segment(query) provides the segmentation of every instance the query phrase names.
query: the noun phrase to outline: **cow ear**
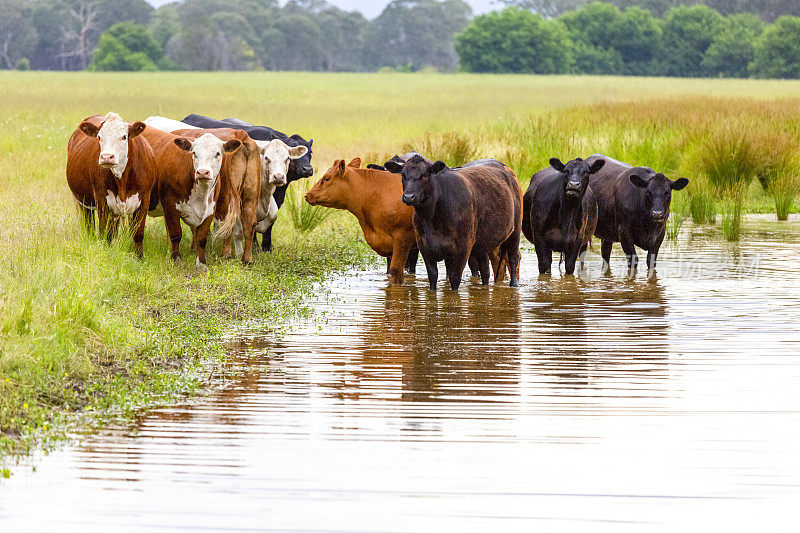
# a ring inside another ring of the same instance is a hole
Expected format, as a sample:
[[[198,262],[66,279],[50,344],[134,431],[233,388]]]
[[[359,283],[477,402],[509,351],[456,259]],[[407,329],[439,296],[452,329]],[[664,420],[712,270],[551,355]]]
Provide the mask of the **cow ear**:
[[[191,141],[187,139],[182,137],[178,137],[173,141],[176,146],[183,150],[188,152],[192,150],[192,145]]]
[[[446,169],[447,168],[446,164],[442,161],[438,160],[440,161],[437,161],[431,165],[430,170],[431,174],[435,174],[440,172]]]
[[[344,174],[346,170],[346,165],[344,160],[342,159],[343,160],[339,160],[334,164],[337,165],[339,174]]]
[[[234,137],[239,140],[243,142],[247,140],[248,136],[247,132],[243,130],[235,130],[234,133]]]
[[[300,145],[301,146],[289,147],[288,151],[291,159],[297,159],[304,156],[308,152],[308,148],[304,146]]]
[[[386,171],[385,167],[380,165],[374,164],[368,164],[366,168],[369,169],[373,170]]]
[[[589,168],[590,174],[594,174],[598,172],[598,171],[602,169],[606,162],[604,159],[598,159],[591,164]]]
[[[361,165],[361,159],[357,157],[356,157],[347,165],[351,167],[351,168],[355,168],[360,169]]]
[[[83,122],[79,125],[79,129],[85,134],[92,137],[96,137],[99,131],[99,127],[94,124],[90,122]]]
[[[387,171],[394,173],[401,173],[403,168],[403,165],[395,161],[390,160],[385,163],[385,167]]]
[[[307,143],[307,145],[310,149],[313,143],[313,139],[309,139]]]
[[[142,122],[138,121],[129,126],[129,139],[132,139],[142,133],[147,126]]]
[[[680,178],[670,183],[673,190],[680,190],[684,188],[688,185],[689,181],[688,179],[684,178]]]
[[[563,172],[565,168],[565,165],[557,158],[550,158],[549,162],[552,168],[553,168],[559,172]]]
[[[629,177],[630,182],[634,185],[641,188],[646,188],[647,186],[647,180],[646,180],[637,174],[631,174]]]
[[[234,152],[240,148],[242,144],[240,140],[236,139],[232,139],[224,143],[223,148],[226,153],[230,153]]]

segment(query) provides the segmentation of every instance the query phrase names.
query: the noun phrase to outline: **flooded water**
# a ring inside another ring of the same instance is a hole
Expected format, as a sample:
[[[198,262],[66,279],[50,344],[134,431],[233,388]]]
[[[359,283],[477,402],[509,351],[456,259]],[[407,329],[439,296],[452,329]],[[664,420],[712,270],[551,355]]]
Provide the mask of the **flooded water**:
[[[133,423],[101,430],[16,472],[0,484],[0,529],[4,531],[129,531],[181,529],[211,531],[509,531],[797,531],[800,496],[800,289],[800,222],[758,223],[739,245],[726,244],[699,230],[663,252],[658,279],[625,280],[619,256],[612,277],[600,277],[598,256],[590,256],[588,280],[538,279],[533,252],[526,249],[520,290],[466,283],[459,292],[428,292],[423,274],[403,287],[389,288],[381,271],[352,273],[333,280],[313,305],[318,314],[281,335],[268,331],[232,341],[228,383],[222,390],[179,406],[143,412]]]

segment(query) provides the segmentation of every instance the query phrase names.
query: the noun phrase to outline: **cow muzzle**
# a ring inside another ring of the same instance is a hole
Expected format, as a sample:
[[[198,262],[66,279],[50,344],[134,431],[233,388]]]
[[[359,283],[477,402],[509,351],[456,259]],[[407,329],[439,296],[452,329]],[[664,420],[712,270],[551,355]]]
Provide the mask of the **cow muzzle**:
[[[203,180],[207,181],[211,179],[211,172],[207,169],[198,169],[196,172],[196,179],[201,180]]]
[[[281,186],[286,185],[287,181],[285,175],[283,175],[273,174],[270,179],[270,183],[273,185],[277,186]]]
[[[666,220],[667,219],[667,215],[664,211],[658,210],[653,210],[652,213],[653,220],[656,222],[662,222]]]
[[[402,197],[402,199],[403,203],[409,206],[414,206],[417,202],[417,196],[416,194],[408,193],[404,193]]]
[[[301,169],[301,174],[303,178],[309,177],[313,175],[313,167],[311,166],[303,166]]]
[[[582,192],[580,183],[574,184],[576,183],[568,183],[565,193],[569,197],[575,198],[580,196]]]
[[[117,161],[116,156],[113,154],[105,153],[101,153],[99,157],[98,164],[104,168],[111,168],[117,165]]]

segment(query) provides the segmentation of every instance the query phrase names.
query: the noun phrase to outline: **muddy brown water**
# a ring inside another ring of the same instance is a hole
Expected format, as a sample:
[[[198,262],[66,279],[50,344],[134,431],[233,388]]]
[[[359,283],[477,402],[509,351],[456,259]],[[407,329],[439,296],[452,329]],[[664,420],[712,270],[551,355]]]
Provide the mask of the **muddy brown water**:
[[[740,245],[726,244],[704,229],[690,229],[677,247],[665,248],[657,279],[624,280],[619,256],[612,277],[599,277],[597,256],[590,257],[588,280],[537,279],[533,252],[525,251],[521,288],[482,287],[471,281],[457,291],[428,292],[423,274],[402,287],[389,288],[381,271],[352,272],[331,281],[312,304],[315,318],[293,322],[291,331],[242,336],[231,341],[231,359],[224,388],[181,405],[142,412],[132,423],[109,426],[45,457],[37,456],[0,483],[0,531],[129,531],[185,529],[195,531],[507,531],[798,531],[800,494],[800,221],[781,224],[755,221]]]

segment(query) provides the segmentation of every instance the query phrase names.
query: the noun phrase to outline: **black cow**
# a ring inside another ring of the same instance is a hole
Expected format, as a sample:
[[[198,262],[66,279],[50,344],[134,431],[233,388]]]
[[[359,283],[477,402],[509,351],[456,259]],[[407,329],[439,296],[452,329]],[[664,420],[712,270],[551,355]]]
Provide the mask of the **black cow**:
[[[448,168],[441,160],[431,163],[417,153],[403,164],[389,160],[385,167],[390,171],[402,174],[403,190],[403,202],[415,209],[413,220],[418,237],[419,248],[426,265],[431,291],[436,289],[438,277],[438,261],[444,260],[451,288],[456,291],[460,285],[463,271],[471,255],[477,259],[483,285],[489,282],[489,254],[499,247],[500,260],[506,259],[509,266],[511,286],[518,286],[517,271],[521,225],[521,190],[513,172],[500,162],[489,160],[455,169]]]
[[[180,121],[201,128],[228,128],[232,127],[246,131],[252,139],[260,141],[269,141],[277,138],[292,147],[302,145],[308,148],[307,154],[300,158],[291,161],[287,175],[287,184],[276,188],[273,197],[279,209],[284,202],[288,184],[299,179],[313,176],[313,168],[311,162],[313,140],[307,141],[297,134],[288,136],[283,133],[268,127],[247,125],[248,122],[233,118],[229,118],[222,121],[195,114],[191,114]],[[272,250],[272,225],[263,233],[262,248],[265,252]],[[258,238],[254,236],[256,248]]]
[[[610,269],[610,256],[614,242],[620,242],[628,260],[628,276],[634,275],[638,265],[637,246],[648,252],[647,257],[648,270],[654,272],[658,253],[666,232],[666,226],[670,211],[671,193],[687,186],[689,182],[685,177],[674,181],[648,167],[634,167],[597,153],[585,161],[591,165],[600,160],[606,161],[602,169],[590,177],[590,185],[598,206],[598,222],[594,233],[602,242],[601,251],[604,272]]]
[[[552,255],[553,251],[564,253],[565,269],[566,275],[574,275],[576,261],[580,258],[580,269],[583,269],[583,260],[585,252],[596,226],[598,208],[589,184],[590,175],[599,171],[605,165],[605,160],[599,158],[591,166],[579,158],[565,164],[553,157],[550,161],[551,166],[535,173],[523,198],[523,212],[522,231],[526,238],[534,244],[538,259],[539,274],[547,274],[551,273]]]

